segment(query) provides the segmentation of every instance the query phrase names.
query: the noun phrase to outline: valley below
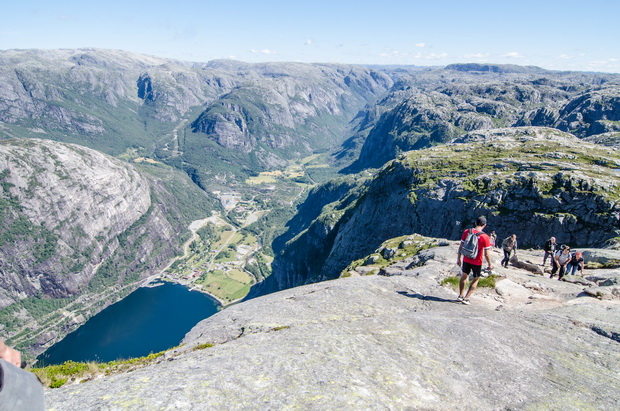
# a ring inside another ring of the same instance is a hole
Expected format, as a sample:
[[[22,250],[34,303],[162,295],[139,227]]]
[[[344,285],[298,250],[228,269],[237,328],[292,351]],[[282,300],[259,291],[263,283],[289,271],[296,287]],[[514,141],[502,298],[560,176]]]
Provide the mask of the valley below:
[[[245,181],[247,191],[242,188],[239,192],[212,192],[220,201],[223,212],[214,212],[212,216],[192,222],[189,226],[192,236],[183,246],[184,254],[174,259],[157,278],[166,281],[173,281],[199,291],[207,293],[216,299],[224,306],[243,300],[248,294],[252,286],[268,277],[272,273],[273,252],[270,245],[264,248],[261,239],[264,234],[263,227],[252,227],[252,225],[266,218],[276,207],[292,209],[313,186],[311,175],[306,170],[318,168],[322,169],[329,168],[328,164],[321,163],[321,156],[314,155],[294,162],[283,170],[275,172],[263,172]],[[279,198],[279,204],[260,201],[260,194],[252,193],[255,188],[266,190],[274,198]]]

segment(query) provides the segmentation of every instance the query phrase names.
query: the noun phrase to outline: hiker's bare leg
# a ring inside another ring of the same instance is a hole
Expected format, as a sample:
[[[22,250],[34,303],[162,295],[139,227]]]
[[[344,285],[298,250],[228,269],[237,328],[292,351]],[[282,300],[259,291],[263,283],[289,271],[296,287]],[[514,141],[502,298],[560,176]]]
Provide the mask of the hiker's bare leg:
[[[468,274],[461,272],[461,276],[459,284],[459,296],[463,296],[466,283],[468,278]]]
[[[465,299],[469,299],[473,292],[476,290],[478,282],[480,277],[474,277],[474,278],[465,297]]]

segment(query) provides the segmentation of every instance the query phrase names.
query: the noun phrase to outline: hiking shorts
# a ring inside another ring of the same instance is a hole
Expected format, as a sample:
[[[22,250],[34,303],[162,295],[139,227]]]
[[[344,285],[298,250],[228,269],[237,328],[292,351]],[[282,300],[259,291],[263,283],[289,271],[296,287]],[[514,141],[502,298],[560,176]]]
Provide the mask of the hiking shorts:
[[[475,265],[468,262],[463,262],[462,265],[462,272],[468,276],[471,272],[472,273],[474,278],[480,277],[481,276],[481,272],[482,266],[480,265]]]

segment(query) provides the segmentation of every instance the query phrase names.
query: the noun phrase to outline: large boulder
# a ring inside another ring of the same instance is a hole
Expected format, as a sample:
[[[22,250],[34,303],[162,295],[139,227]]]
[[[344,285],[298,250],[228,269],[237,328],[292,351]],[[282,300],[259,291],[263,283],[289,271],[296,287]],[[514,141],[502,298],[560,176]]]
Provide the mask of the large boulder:
[[[525,269],[526,270],[536,274],[543,275],[544,275],[544,273],[540,266],[529,261],[520,261],[517,255],[513,255],[510,259],[509,261],[511,265],[517,268]]]
[[[577,250],[582,252],[585,263],[597,263],[603,266],[620,266],[620,250],[610,249],[597,249],[581,248]]]

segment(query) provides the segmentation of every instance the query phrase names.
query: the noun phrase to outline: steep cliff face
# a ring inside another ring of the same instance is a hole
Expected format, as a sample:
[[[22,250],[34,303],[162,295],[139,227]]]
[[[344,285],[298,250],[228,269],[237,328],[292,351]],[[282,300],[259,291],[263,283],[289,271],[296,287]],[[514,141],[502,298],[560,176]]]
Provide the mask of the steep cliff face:
[[[25,327],[31,331],[13,342],[35,355],[104,307],[135,288],[139,280],[159,272],[180,249],[190,219],[203,218],[213,208],[206,196],[187,178],[178,177],[173,170],[159,170],[160,177],[141,166],[145,174],[129,164],[82,146],[37,139],[0,140],[0,310],[5,338],[14,336]],[[54,319],[53,312],[63,307],[63,317]],[[179,196],[174,190],[183,190]]]
[[[22,136],[41,137],[44,131],[48,138],[85,145],[114,155],[124,152],[127,147],[151,147],[175,125],[191,108],[203,104],[232,89],[236,84],[235,76],[215,70],[203,72],[186,63],[116,50],[88,49],[64,50],[9,50],[0,52],[0,121],[6,123],[3,132],[9,136]]]
[[[586,137],[611,132],[616,132],[620,131],[620,87],[614,87],[612,86],[586,93],[567,104],[559,113],[559,118],[556,125],[558,129],[570,132],[580,137]]]
[[[0,53],[0,76],[2,83],[0,90],[0,120],[9,123],[15,123],[25,119],[33,120],[36,124],[45,128],[59,127],[72,132],[88,131],[89,126],[91,134],[100,134],[105,130],[95,127],[102,124],[106,113],[131,103],[135,105],[146,102],[154,109],[153,115],[164,121],[176,121],[192,107],[199,104],[225,90],[234,87],[235,83],[230,81],[217,81],[219,73],[210,73],[202,76],[187,63],[117,50],[91,49],[59,50],[5,50]],[[92,110],[91,103],[106,110],[98,115],[93,111],[95,118],[84,118],[84,113]]]
[[[150,205],[150,184],[132,168],[105,155],[83,147],[33,139],[29,140],[7,140],[0,142],[0,168],[2,172],[3,202],[2,251],[2,282],[0,303],[3,307],[22,298],[40,293],[44,296],[61,297],[76,294],[88,284],[100,263],[118,247],[117,237],[148,212]]]
[[[616,149],[620,149],[620,132],[609,132],[607,133],[600,134],[590,137],[584,138],[584,142],[585,141],[615,148]]]
[[[376,176],[361,189],[355,200],[330,205],[306,230],[290,242],[282,254],[274,263],[274,279],[284,288],[306,282],[334,278],[351,261],[370,253],[388,238],[409,233],[417,233],[428,236],[455,239],[481,214],[489,218],[488,229],[496,231],[501,238],[515,232],[523,246],[540,245],[553,234],[560,242],[580,246],[597,246],[617,244],[620,233],[620,186],[618,173],[620,156],[616,151],[583,142],[572,135],[548,128],[510,128],[471,133],[457,143],[403,154],[380,170]]]
[[[552,127],[569,132],[581,138],[603,135],[607,133],[620,131],[620,87],[612,84],[595,88],[574,96],[562,106],[547,106],[526,112],[516,125],[527,125]]]

